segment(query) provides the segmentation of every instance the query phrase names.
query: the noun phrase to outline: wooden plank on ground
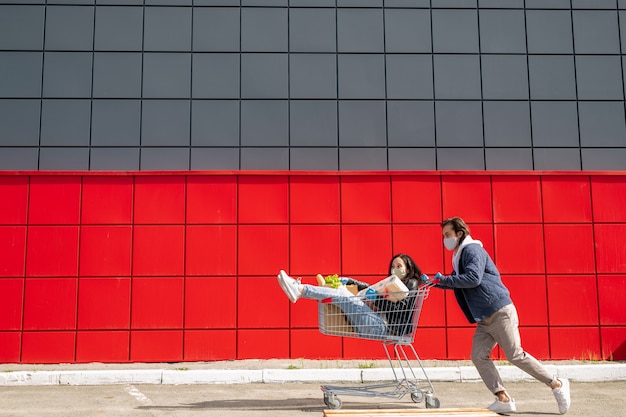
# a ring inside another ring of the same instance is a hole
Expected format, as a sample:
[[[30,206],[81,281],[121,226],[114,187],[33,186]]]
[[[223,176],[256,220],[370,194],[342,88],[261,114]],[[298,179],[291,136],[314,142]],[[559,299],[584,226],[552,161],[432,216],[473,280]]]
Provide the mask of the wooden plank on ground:
[[[382,409],[360,410],[356,409],[342,410],[324,410],[324,417],[408,417],[412,416],[425,417],[493,417],[499,415],[487,409],[465,408],[440,408],[438,409]]]

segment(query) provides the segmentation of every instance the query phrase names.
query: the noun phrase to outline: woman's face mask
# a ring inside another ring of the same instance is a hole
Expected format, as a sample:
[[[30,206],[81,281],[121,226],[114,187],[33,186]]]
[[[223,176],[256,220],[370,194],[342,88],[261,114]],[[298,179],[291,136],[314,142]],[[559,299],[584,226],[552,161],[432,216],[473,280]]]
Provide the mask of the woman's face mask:
[[[403,279],[405,278],[407,274],[405,269],[403,268],[392,268],[391,271],[391,275],[395,275],[397,277],[401,279]]]

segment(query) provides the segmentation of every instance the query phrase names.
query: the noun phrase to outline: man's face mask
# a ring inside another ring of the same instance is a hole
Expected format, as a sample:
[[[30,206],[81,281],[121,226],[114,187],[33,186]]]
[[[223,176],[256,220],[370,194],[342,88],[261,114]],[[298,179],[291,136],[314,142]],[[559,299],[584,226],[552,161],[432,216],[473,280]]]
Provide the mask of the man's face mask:
[[[455,249],[457,245],[457,239],[455,236],[451,236],[453,237],[444,238],[443,243],[447,250],[451,251]]]

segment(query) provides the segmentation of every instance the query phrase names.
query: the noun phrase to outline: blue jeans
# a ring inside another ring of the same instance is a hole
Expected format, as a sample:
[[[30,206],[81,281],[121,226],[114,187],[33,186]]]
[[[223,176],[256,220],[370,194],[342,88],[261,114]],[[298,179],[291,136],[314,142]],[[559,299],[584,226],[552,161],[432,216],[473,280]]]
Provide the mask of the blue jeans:
[[[358,334],[363,337],[380,337],[386,334],[386,325],[381,316],[374,311],[363,302],[360,297],[353,296],[349,296],[342,291],[332,288],[305,284],[302,293],[302,297],[319,301],[327,299],[332,299],[332,303],[341,309]]]

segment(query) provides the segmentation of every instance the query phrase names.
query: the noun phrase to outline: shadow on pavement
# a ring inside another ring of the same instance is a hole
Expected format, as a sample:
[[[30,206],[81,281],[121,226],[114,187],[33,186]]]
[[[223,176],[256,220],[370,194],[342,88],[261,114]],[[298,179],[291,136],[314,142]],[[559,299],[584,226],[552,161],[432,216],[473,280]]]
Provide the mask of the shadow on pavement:
[[[328,408],[324,404],[322,399],[310,399],[288,398],[283,400],[262,400],[250,399],[228,400],[203,401],[194,403],[174,405],[147,405],[135,407],[136,409],[145,410],[167,410],[171,411],[178,410],[210,409],[214,410],[219,409],[232,410],[234,409],[254,411],[275,410],[289,410],[319,413]],[[424,408],[416,404],[380,403],[373,403],[345,402],[343,409],[401,409]]]

